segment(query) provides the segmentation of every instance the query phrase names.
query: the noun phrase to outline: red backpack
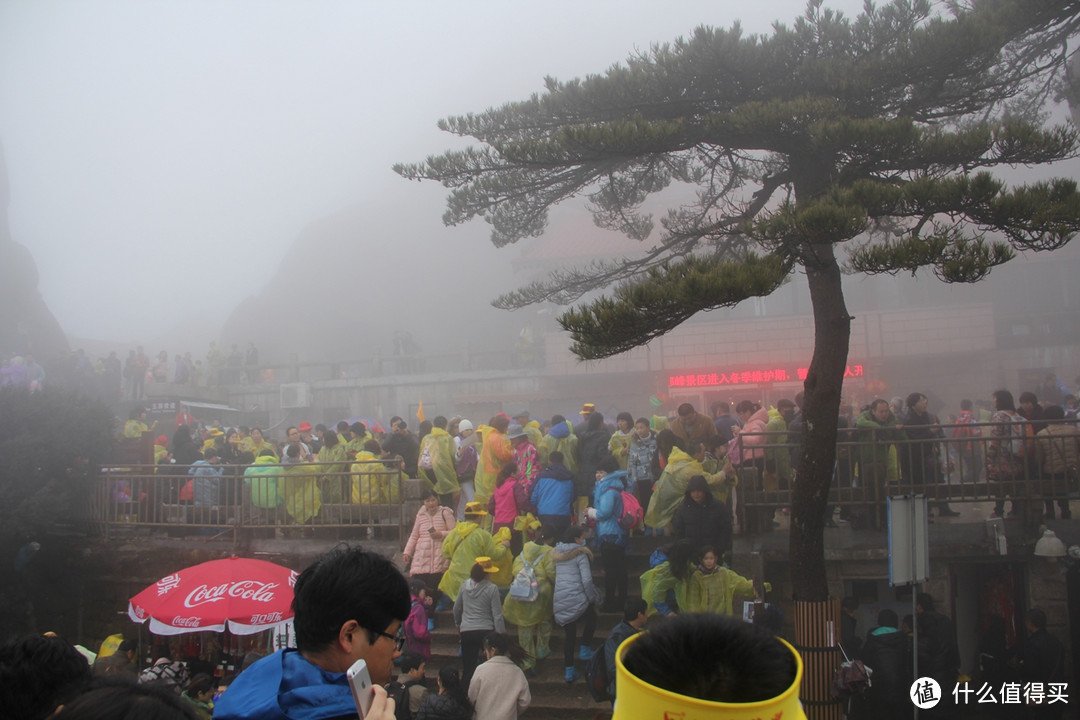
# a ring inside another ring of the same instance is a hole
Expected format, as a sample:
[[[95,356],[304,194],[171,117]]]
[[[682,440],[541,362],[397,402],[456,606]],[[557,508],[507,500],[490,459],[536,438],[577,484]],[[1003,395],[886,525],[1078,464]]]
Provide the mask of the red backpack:
[[[616,488],[608,488],[609,491],[614,491],[619,493],[621,502],[621,511],[617,505],[615,513],[617,515],[619,527],[625,530],[630,531],[640,526],[643,522],[644,513],[638,500],[632,493],[624,490],[621,491]]]

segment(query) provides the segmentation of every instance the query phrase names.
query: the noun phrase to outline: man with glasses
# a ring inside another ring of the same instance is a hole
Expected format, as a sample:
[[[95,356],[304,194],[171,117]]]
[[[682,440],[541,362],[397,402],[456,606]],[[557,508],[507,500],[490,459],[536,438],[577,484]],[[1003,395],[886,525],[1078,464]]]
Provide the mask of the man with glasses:
[[[393,718],[392,703],[387,703],[384,688],[393,678],[393,660],[400,655],[405,640],[400,628],[410,612],[411,599],[406,579],[388,559],[361,549],[338,546],[301,573],[295,583],[293,605],[296,648],[280,650],[259,661],[238,676],[214,708],[214,717],[229,720],[266,720],[302,716],[308,720],[317,720],[355,716],[356,710],[345,672],[359,659],[365,659],[377,695],[367,718]]]
[[[298,427],[294,426],[290,426],[287,430],[287,439],[289,444],[298,444],[300,448],[300,461],[305,462],[310,462],[312,458],[312,452],[310,446],[303,441],[301,433]]]

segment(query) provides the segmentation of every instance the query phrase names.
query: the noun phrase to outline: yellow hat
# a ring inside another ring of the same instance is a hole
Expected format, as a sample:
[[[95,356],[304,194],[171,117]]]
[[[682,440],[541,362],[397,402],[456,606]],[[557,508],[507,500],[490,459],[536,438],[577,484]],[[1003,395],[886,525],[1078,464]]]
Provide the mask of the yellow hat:
[[[484,508],[482,502],[468,502],[465,507],[465,515],[471,515],[482,516],[487,515],[487,511]]]
[[[750,720],[760,718],[779,718],[783,720],[807,720],[798,695],[803,675],[803,664],[798,654],[790,644],[777,637],[792,653],[796,660],[796,676],[790,687],[778,696],[764,701],[745,703],[732,703],[709,701],[682,695],[657,687],[645,682],[628,671],[623,664],[622,657],[633,642],[639,640],[646,633],[636,633],[620,645],[616,654],[616,671],[617,699],[614,705],[612,720],[628,720],[645,717],[677,717],[686,720],[704,720],[708,718],[722,718],[726,720]]]
[[[500,572],[499,568],[495,566],[491,558],[486,556],[475,557],[475,563],[481,565],[486,573],[492,574]]]
[[[209,436],[214,437],[219,437],[224,435],[224,431],[218,428],[214,428],[209,431]]]

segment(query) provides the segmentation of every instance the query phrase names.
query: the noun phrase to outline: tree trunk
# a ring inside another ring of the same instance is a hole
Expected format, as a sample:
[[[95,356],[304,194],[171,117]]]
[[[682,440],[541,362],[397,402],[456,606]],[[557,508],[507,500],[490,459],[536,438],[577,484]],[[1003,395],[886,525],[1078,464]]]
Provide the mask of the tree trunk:
[[[794,599],[800,601],[825,601],[828,597],[823,538],[825,513],[834,466],[838,419],[843,379],[847,363],[850,334],[850,319],[845,305],[841,283],[841,274],[832,245],[814,245],[812,249],[814,261],[805,264],[813,310],[815,331],[814,350],[804,388],[802,451],[793,485],[789,552]]]

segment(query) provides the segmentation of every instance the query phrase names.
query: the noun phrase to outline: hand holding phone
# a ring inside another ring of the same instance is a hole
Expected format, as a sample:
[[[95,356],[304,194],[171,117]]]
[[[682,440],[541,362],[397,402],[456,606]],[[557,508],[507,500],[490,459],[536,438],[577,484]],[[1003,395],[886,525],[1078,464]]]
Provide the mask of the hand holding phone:
[[[365,659],[359,659],[348,669],[346,674],[359,715],[361,719],[365,718],[371,707],[374,696],[374,689]]]

